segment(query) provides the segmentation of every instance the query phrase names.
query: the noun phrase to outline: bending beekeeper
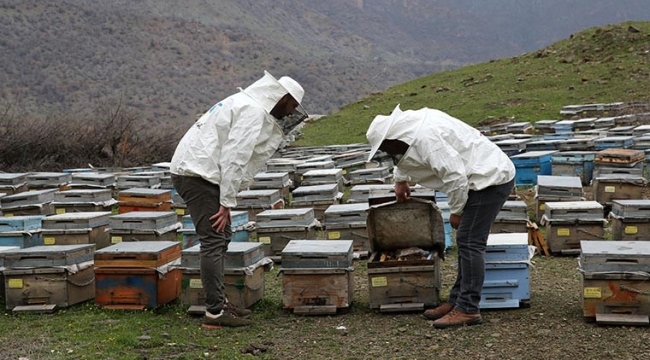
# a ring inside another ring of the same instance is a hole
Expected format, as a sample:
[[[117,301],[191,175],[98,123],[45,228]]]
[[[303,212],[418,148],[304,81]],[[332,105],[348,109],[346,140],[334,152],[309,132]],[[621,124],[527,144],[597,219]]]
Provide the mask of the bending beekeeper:
[[[224,264],[227,247],[232,235],[230,209],[236,206],[236,197],[241,185],[250,183],[254,176],[278,148],[287,134],[307,116],[301,104],[305,90],[291,77],[282,77],[278,80],[265,71],[264,76],[243,90],[220,101],[195,122],[180,141],[171,160],[172,183],[186,203],[200,241],[200,269],[202,285],[206,296],[205,324],[221,326],[242,326],[251,325],[250,310],[238,308],[227,301],[224,291]]]
[[[461,121],[439,110],[424,108],[417,110],[401,111],[398,104],[390,116],[376,115],[366,134],[372,147],[368,162],[380,149],[392,156],[396,166],[393,172],[397,202],[404,201],[410,197],[409,181],[443,192],[448,195],[451,215],[449,220],[452,227],[456,229],[456,244],[458,248],[458,274],[447,302],[433,309],[425,310],[424,317],[434,320],[433,326],[440,328],[462,325],[472,325],[482,323],[479,305],[485,274],[485,250],[491,226],[514,186],[515,166],[504,152],[475,129]]]

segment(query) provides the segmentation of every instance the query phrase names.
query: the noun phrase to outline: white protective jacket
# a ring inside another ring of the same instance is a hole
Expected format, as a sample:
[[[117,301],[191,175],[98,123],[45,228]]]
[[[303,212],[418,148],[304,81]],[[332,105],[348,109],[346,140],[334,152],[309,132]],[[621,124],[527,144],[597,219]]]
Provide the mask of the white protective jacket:
[[[252,181],[254,176],[279,147],[284,137],[282,130],[270,112],[277,103],[288,91],[284,86],[266,71],[264,77],[237,93],[228,97],[215,105],[196,121],[180,141],[171,161],[170,170],[172,174],[201,177],[220,186],[220,204],[231,209],[236,206],[236,196],[242,184],[247,184]],[[295,81],[300,93],[294,96],[299,103],[302,99],[302,89]]]
[[[370,125],[367,136],[373,149],[370,155],[370,159],[384,139],[398,139],[408,144],[409,148],[394,169],[394,181],[412,181],[426,187],[444,192],[448,195],[451,214],[461,214],[468,198],[468,190],[481,190],[490,186],[504,184],[513,179],[515,175],[515,167],[506,154],[477,130],[461,121],[439,110],[426,108],[401,112],[398,105],[390,116],[377,116]]]

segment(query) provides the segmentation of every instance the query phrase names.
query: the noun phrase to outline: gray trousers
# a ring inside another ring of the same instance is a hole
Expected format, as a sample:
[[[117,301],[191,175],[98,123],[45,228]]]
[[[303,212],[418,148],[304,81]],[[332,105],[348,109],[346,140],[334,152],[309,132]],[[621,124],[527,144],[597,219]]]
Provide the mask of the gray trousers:
[[[479,191],[469,191],[468,200],[464,208],[460,224],[456,234],[456,240],[458,251],[458,271],[456,281],[451,291],[448,301],[460,310],[467,313],[479,313],[479,306],[485,275],[485,252],[489,233],[496,217],[514,187],[514,179],[507,183],[489,187]]]
[[[223,232],[218,232],[212,227],[212,223],[209,218],[218,212],[220,205],[220,187],[199,177],[180,176],[172,174],[171,178],[174,187],[186,203],[200,241],[200,271],[202,284],[206,299],[206,310],[213,314],[219,314],[223,307],[225,302],[224,267],[227,248],[232,236],[230,224],[228,224]]]

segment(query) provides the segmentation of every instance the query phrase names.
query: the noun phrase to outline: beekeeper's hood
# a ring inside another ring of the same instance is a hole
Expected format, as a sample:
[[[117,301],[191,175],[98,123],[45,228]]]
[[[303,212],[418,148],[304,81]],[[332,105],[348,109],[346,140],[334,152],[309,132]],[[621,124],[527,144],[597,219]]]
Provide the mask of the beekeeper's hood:
[[[371,146],[371,150],[367,161],[371,161],[376,154],[382,142],[386,139],[392,139],[399,140],[410,146],[415,140],[417,131],[421,122],[421,118],[417,116],[415,111],[409,110],[402,112],[399,103],[393,111],[390,116],[379,115],[375,117],[370,125],[366,135]]]
[[[307,117],[307,113],[302,105],[302,101],[304,96],[304,90],[298,82],[292,78],[287,76],[283,76],[278,80],[268,72],[264,70],[264,76],[246,88],[242,90],[246,94],[260,103],[269,114],[280,99],[288,93],[300,104],[296,110],[294,117],[299,117],[301,122]],[[283,127],[282,122],[278,123]]]

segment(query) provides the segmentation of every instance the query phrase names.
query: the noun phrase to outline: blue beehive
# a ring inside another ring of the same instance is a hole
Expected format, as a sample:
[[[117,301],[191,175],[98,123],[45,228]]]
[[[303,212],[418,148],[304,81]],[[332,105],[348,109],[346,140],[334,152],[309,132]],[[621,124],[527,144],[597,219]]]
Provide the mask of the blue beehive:
[[[596,150],[602,150],[612,148],[631,148],[634,143],[634,136],[610,136],[608,137],[600,138],[595,140],[595,146]]]
[[[551,162],[551,155],[557,151],[534,151],[513,156],[511,159],[516,169],[515,186],[535,185],[537,182],[537,175],[551,175],[552,171]]]
[[[447,201],[443,202],[438,202],[437,204],[442,213],[443,222],[444,226],[445,240],[445,250],[449,250],[454,244],[453,237],[453,228],[452,228],[449,220],[450,216],[450,208]]]
[[[552,170],[552,176],[575,176],[580,178],[583,185],[588,185],[592,179],[594,166],[595,152],[589,151],[571,151],[567,152],[560,152],[552,154],[551,158]]]
[[[480,309],[497,308],[517,308],[530,306],[530,275],[529,266],[531,255],[528,245],[528,233],[511,233],[509,234],[489,234],[486,250],[486,271],[481,298],[479,305]]]

